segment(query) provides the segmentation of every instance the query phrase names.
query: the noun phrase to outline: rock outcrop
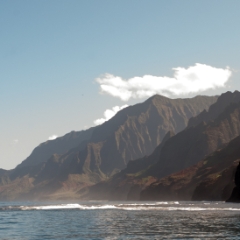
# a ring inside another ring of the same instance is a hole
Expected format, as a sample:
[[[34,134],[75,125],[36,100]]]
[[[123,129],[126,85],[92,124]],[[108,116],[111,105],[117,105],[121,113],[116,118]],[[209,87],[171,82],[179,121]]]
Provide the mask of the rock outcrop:
[[[233,202],[240,203],[240,163],[239,161],[238,167],[236,168],[235,179],[234,177],[235,186],[229,199],[227,199],[227,202]]]

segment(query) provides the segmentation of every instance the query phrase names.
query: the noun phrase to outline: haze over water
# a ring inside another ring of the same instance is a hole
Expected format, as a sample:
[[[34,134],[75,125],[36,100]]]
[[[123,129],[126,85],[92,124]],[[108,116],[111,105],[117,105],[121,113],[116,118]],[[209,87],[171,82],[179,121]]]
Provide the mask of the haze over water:
[[[0,205],[0,239],[9,240],[15,240],[70,239],[74,240],[78,239],[240,239],[240,206],[237,204],[233,204],[221,202],[80,202],[76,203],[42,202],[43,203],[18,202],[12,203],[2,202]]]

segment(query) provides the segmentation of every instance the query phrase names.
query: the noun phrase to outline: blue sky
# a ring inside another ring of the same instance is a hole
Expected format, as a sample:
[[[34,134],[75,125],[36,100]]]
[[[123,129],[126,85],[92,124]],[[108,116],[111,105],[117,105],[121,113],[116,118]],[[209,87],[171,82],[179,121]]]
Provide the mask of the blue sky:
[[[229,90],[233,91],[240,88],[239,74],[240,64],[240,39],[239,16],[240,1],[236,0],[200,0],[193,1],[183,0],[150,1],[134,0],[129,1],[91,0],[66,0],[16,1],[0,1],[0,27],[1,31],[0,44],[0,109],[1,113],[0,128],[0,168],[10,169],[14,167],[28,156],[36,145],[47,140],[52,135],[60,136],[72,130],[80,130],[94,125],[93,121],[102,117],[105,110],[116,106],[131,105],[145,100],[148,96],[143,94],[141,98],[135,93],[126,101],[122,101],[120,97],[113,97],[110,92],[104,91],[102,85],[106,84],[106,73],[115,76],[108,81],[108,87],[113,87],[116,75],[124,85],[124,91],[136,91],[131,88],[131,82],[134,77],[141,77],[135,81],[142,81],[144,75],[173,78],[175,72],[172,68],[182,68],[188,71],[190,66],[196,66],[196,63],[225,71],[229,70],[232,74],[224,80],[224,86],[213,87],[201,92],[200,87],[194,92],[175,95],[173,89],[169,97],[189,97],[199,94],[215,95]],[[216,79],[212,86],[218,86],[220,80]],[[103,79],[101,83],[96,81],[97,78]],[[171,81],[158,78],[157,81]],[[168,88],[174,88],[170,84]]]

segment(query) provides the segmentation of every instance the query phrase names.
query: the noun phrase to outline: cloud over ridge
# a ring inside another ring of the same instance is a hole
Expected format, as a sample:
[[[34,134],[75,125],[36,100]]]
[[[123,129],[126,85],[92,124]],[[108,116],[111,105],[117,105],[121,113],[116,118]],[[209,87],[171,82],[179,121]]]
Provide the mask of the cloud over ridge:
[[[50,136],[49,136],[48,140],[53,140],[57,138],[59,136],[54,134]]]
[[[134,77],[126,80],[108,73],[100,77],[95,79],[100,85],[101,93],[109,94],[109,95],[120,98],[123,101],[127,101],[132,98],[140,98],[149,97],[155,94],[158,94],[166,96],[177,96],[185,94],[198,93],[208,90],[225,87],[232,73],[228,66],[224,69],[220,68],[216,68],[205,64],[196,63],[195,65],[187,68],[179,67],[172,69],[174,70],[173,77],[161,76],[144,75],[143,77]]]
[[[121,106],[116,106],[111,109],[108,109],[104,111],[104,118],[100,118],[95,120],[94,123],[95,125],[99,125],[112,118],[116,113],[124,108],[128,107],[128,105],[125,105]]]
[[[14,139],[11,143],[11,145],[16,145],[20,142],[19,141],[18,139]]]

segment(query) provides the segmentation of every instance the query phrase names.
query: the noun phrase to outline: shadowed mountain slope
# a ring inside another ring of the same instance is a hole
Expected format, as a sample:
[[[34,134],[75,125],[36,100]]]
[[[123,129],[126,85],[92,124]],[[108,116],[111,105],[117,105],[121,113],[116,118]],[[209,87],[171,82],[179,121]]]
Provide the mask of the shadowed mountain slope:
[[[102,171],[109,175],[113,170],[114,168],[121,169],[125,168],[129,160],[133,160],[150,154],[162,141],[162,140],[168,131],[178,132],[184,129],[186,126],[190,117],[197,115],[200,108],[208,109],[209,103],[208,98],[199,96],[191,99],[170,99],[157,95],[144,102],[144,103],[129,107],[121,111],[108,122],[104,124],[93,133],[93,139],[96,140],[95,136],[106,135],[107,129],[115,129],[107,137],[101,149],[100,155],[101,167]],[[117,123],[122,117],[124,120],[121,124]],[[215,102],[216,99],[210,99]]]
[[[240,96],[239,91],[234,91],[236,92],[227,92],[223,94],[218,98],[217,102],[211,105],[208,111],[207,110],[207,109],[202,112],[198,115],[189,119],[188,127],[195,126],[202,122],[208,123],[209,121],[213,120],[231,103],[236,103],[240,102]]]
[[[170,139],[165,144],[162,149],[158,163],[150,169],[146,174],[161,178],[173,173],[179,171],[197,163],[207,155],[213,152],[236,137],[240,134],[240,103],[232,103],[213,121],[207,123],[203,122],[198,125],[194,127],[188,128]]]
[[[148,177],[143,179],[138,177],[152,165],[157,162],[162,148],[166,141],[173,136],[175,136],[173,132],[169,131],[165,136],[161,144],[157,146],[151,155],[135,160],[129,161],[127,167],[120,172],[116,174],[109,179],[101,182],[87,189],[88,191],[85,198],[89,199],[106,200],[139,200],[141,190],[151,183],[158,179],[152,177]]]
[[[83,148],[86,142],[91,138],[93,131],[96,128],[90,128],[90,129],[77,132],[73,131],[61,137],[55,138],[57,139],[47,141],[43,143],[36,147],[30,155],[29,157],[28,157],[20,164],[17,167],[33,166],[45,161],[47,161],[54,153],[62,154],[79,145],[81,144],[83,145],[79,148]]]
[[[54,140],[50,140],[43,143],[34,149],[30,156],[17,166],[19,167],[28,166],[32,166],[49,159],[54,154],[62,154],[77,146],[79,151],[85,147],[87,142],[93,143],[102,142],[110,138],[113,133],[115,133],[114,140],[118,145],[119,151],[126,141],[130,144],[135,139],[129,139],[132,137],[137,139],[139,147],[135,152],[131,153],[128,151],[127,159],[136,159],[135,155],[141,156],[145,152],[150,154],[161,141],[168,129],[178,132],[185,128],[189,118],[198,114],[203,110],[208,108],[208,107],[217,100],[217,97],[198,96],[191,99],[169,99],[162,96],[156,95],[143,103],[137,104],[124,109],[116,114],[114,117],[100,126],[94,127],[84,131],[75,132],[73,131],[65,135]],[[142,135],[139,140],[137,135]],[[126,131],[129,133],[125,135]],[[157,122],[158,119],[161,122]],[[123,139],[121,143],[119,141]]]
[[[233,202],[240,203],[240,156],[239,159],[239,163],[237,168],[236,169],[234,180],[235,186],[232,191],[231,195],[227,200],[227,202]]]
[[[228,92],[220,96],[220,103],[216,102],[214,105],[218,107],[218,115],[214,107],[210,107],[208,114],[212,116],[212,119],[207,122],[200,122],[198,125],[189,127],[168,139],[165,143],[160,145],[160,151],[154,151],[154,154],[134,162],[130,161],[126,169],[122,170],[120,174],[116,175],[111,179],[104,183],[100,183],[93,187],[94,191],[100,193],[98,194],[106,199],[111,199],[117,196],[121,199],[137,199],[141,190],[149,185],[155,179],[160,179],[175,172],[177,172],[189,167],[197,163],[207,155],[222,147],[240,134],[240,103],[236,103],[237,99],[240,98],[240,93],[236,91],[233,94]],[[89,198],[94,198],[95,194],[90,190]],[[224,98],[228,103],[228,105],[222,104],[221,103]],[[138,168],[138,166],[143,166],[142,168]],[[211,111],[215,112],[215,116],[212,112]],[[101,188],[97,189],[98,185]]]
[[[79,192],[83,187],[91,185],[107,178],[127,166],[129,160],[140,158],[151,153],[162,141],[168,131],[178,132],[184,129],[187,125],[189,118],[195,116],[208,107],[217,100],[217,97],[198,96],[190,99],[170,99],[157,95],[152,97],[143,103],[128,107],[120,111],[111,119],[100,126],[93,128],[87,135],[81,144],[61,155],[58,151],[50,157],[47,161],[43,158],[36,160],[32,157],[24,162],[20,166],[4,175],[4,190],[8,185],[9,194],[5,191],[0,189],[0,197],[7,198],[15,199],[19,197],[39,197],[40,192],[45,197],[56,192],[61,195],[52,197],[55,198],[66,197],[67,192],[69,197],[74,193]],[[52,149],[49,154],[54,152]],[[22,188],[26,190],[18,190]]]
[[[204,109],[209,107],[209,98],[199,96],[191,99],[168,99],[168,98],[156,95],[143,103],[128,107],[119,112],[112,119],[105,123],[93,132],[91,142],[98,143],[100,149],[96,164],[98,165],[105,174],[110,175],[114,169],[119,170],[125,168],[129,160],[137,159],[145,155],[149,155],[154,150],[156,146],[160,144],[163,138],[168,131],[178,132],[185,128],[190,117],[197,115],[200,109]],[[89,145],[89,149],[88,153],[95,151],[97,147],[94,145]],[[211,102],[215,102],[216,98],[210,100]]]
[[[113,171],[125,168],[129,160],[136,159],[149,154],[154,150],[156,146],[160,144],[163,138],[168,131],[179,132],[187,126],[188,119],[202,111],[203,109],[208,108],[211,103],[215,102],[216,97],[210,97],[200,96],[190,99],[168,99],[168,98],[156,95],[143,103],[128,107],[120,111],[111,119],[100,126],[91,130],[91,136],[87,141],[83,149],[76,148],[61,156],[60,159],[69,162],[73,155],[78,155],[78,161],[82,161],[82,167],[84,166],[94,171],[98,171],[99,169],[107,175],[111,175]],[[27,159],[24,163],[31,161]],[[46,142],[49,146],[51,143]],[[34,159],[33,155],[30,159]],[[55,153],[60,154],[57,151]]]
[[[225,147],[214,152],[206,157],[195,165],[176,173],[172,174],[157,181],[149,186],[141,192],[140,200],[200,200],[198,201],[209,200],[223,201],[228,199],[234,186],[234,175],[240,160],[240,135],[238,137],[229,142]]]

